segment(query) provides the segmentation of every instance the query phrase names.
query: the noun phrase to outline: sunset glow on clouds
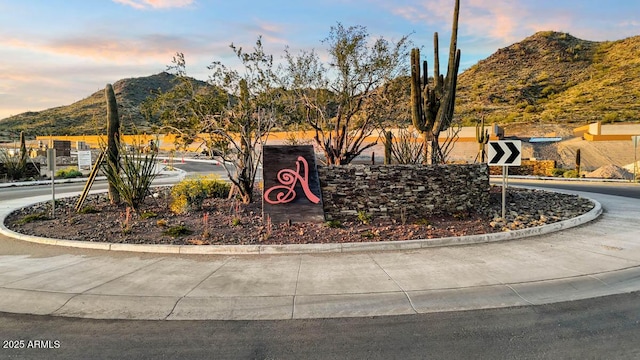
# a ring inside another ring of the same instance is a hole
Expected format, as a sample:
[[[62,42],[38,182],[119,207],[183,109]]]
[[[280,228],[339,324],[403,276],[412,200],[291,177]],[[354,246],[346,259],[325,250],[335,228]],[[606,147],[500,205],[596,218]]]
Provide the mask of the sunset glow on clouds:
[[[395,40],[408,34],[415,45],[431,49],[433,42],[433,32],[440,33],[441,54],[446,54],[450,32],[454,0],[326,0],[313,2],[276,0],[269,1],[169,0],[113,0],[109,1],[63,0],[0,0],[0,50],[3,55],[0,65],[0,119],[26,111],[36,111],[72,103],[122,78],[148,76],[165,70],[175,52],[184,52],[189,74],[205,81],[209,73],[205,67],[215,60],[233,64],[234,56],[228,45],[232,43],[250,50],[258,36],[262,36],[264,47],[278,61],[286,45],[296,52],[300,49],[326,51],[321,41],[329,34],[329,28],[339,22],[346,26],[364,25],[372,36]],[[462,0],[458,46],[462,51],[462,68],[466,69],[497,50],[543,30],[564,31],[582,39],[595,41],[616,40],[640,34],[640,23],[637,19],[640,3],[636,0],[593,1],[589,0]]]
[[[113,0],[114,2],[130,6],[137,9],[156,8],[154,9],[173,8],[178,8],[187,6],[192,4],[195,0]]]

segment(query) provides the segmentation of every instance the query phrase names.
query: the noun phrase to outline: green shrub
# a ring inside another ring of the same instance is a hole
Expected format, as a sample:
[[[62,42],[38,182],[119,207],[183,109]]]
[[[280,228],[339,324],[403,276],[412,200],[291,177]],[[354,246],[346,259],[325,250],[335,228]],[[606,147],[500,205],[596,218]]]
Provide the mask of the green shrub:
[[[504,122],[506,123],[513,122],[518,118],[519,114],[516,112],[509,112],[508,114],[507,112],[505,119],[504,117]]]
[[[203,178],[202,180],[207,193],[207,197],[220,198],[224,198],[228,197],[231,188],[230,184],[223,181],[216,177],[210,176],[212,177]]]
[[[23,217],[18,221],[17,220],[17,224],[22,225],[33,222],[37,221],[48,220],[48,216],[44,213],[38,213],[34,214],[30,214]]]
[[[185,213],[192,210],[201,210],[204,200],[209,197],[214,197],[223,198],[228,196],[230,189],[230,185],[221,180],[215,176],[200,176],[192,178],[184,179],[172,187],[171,194],[172,200],[169,208],[176,213]]]
[[[555,93],[556,91],[554,87],[550,85],[542,89],[541,94],[543,96],[548,96]]]
[[[539,73],[536,79],[537,82],[544,82],[548,80],[549,80],[550,76],[549,75],[546,71],[543,71]]]
[[[602,122],[603,124],[616,122],[618,119],[619,118],[618,113],[612,112],[605,114],[602,120]]]
[[[189,229],[184,225],[178,225],[169,228],[162,233],[165,235],[167,235],[175,238],[180,236],[189,235],[193,233],[193,231]]]
[[[342,226],[341,222],[338,220],[334,220],[336,219],[327,221],[323,224],[326,224],[324,225],[330,228],[341,228]]]
[[[370,223],[370,222],[372,218],[371,214],[368,213],[362,210],[360,211],[358,211],[357,217],[360,222],[365,225]]]
[[[99,213],[100,211],[92,206],[86,206],[77,211],[81,214],[90,214]]]
[[[172,200],[170,206],[171,210],[176,213],[185,213],[191,210],[200,210],[204,201],[207,197],[207,190],[201,180],[197,178],[187,179],[181,181],[172,188],[171,192]]]
[[[376,233],[373,232],[369,230],[359,234],[364,238],[370,239],[375,237],[376,235],[377,237]]]
[[[562,177],[567,170],[566,169],[558,168],[554,168],[552,171],[552,176],[557,177]]]
[[[145,219],[154,218],[158,216],[158,214],[154,212],[150,211],[145,211],[140,215],[141,219]]]
[[[578,172],[575,170],[567,170],[569,171],[565,171],[563,175],[564,178],[578,178],[579,176]]]
[[[54,177],[67,179],[71,178],[75,178],[83,176],[83,174],[74,167],[66,167],[68,168],[57,170]]]

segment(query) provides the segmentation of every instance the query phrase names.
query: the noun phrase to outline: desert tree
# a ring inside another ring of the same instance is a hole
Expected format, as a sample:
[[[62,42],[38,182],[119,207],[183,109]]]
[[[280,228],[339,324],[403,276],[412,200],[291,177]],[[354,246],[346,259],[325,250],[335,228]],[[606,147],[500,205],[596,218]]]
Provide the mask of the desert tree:
[[[178,133],[183,145],[190,144],[199,137],[206,145],[211,155],[221,161],[228,174],[229,178],[239,192],[244,204],[251,201],[262,150],[262,145],[276,121],[278,95],[273,67],[273,57],[265,53],[261,38],[258,38],[252,52],[247,52],[231,43],[230,47],[242,65],[239,71],[216,60],[207,67],[211,72],[206,84],[202,84],[187,76],[185,59],[183,53],[178,53],[173,60],[173,65],[167,69],[176,76],[178,84],[173,90],[160,94],[146,104],[147,114],[158,114],[165,128]],[[225,164],[234,164],[231,168]]]
[[[161,124],[159,130],[163,132],[170,132],[176,135],[176,148],[185,149],[197,139],[209,122],[210,118],[218,116],[222,113],[228,98],[222,90],[206,83],[187,76],[185,57],[183,53],[177,53],[172,60],[172,65],[167,67],[167,72],[174,75],[174,85],[169,91],[163,92],[159,90],[155,92],[142,103],[141,110],[149,122]],[[207,146],[207,139],[203,139]],[[207,147],[208,151],[213,147]]]
[[[384,107],[376,106],[384,92],[385,85],[408,69],[405,61],[409,46],[408,36],[404,36],[399,41],[394,42],[381,38],[371,40],[366,28],[361,26],[345,27],[340,23],[330,28],[330,34],[323,42],[327,47],[329,61],[324,63],[316,50],[303,50],[294,55],[289,49],[285,49],[284,80],[285,86],[292,95],[293,107],[302,113],[306,123],[315,131],[314,140],[325,154],[327,164],[347,164],[375,143],[365,144],[365,139],[377,130],[379,122],[385,119]]]

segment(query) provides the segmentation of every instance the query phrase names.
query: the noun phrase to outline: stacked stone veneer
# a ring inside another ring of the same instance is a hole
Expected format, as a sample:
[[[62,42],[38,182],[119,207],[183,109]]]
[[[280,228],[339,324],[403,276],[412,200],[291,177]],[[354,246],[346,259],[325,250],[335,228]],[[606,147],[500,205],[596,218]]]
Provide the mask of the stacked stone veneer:
[[[453,164],[451,165],[359,165],[337,166],[319,166],[318,169],[326,220],[350,220],[358,217],[358,211],[363,211],[374,217],[388,217],[399,220],[427,218],[434,215],[476,211],[487,207],[489,200],[489,179],[487,164]]]

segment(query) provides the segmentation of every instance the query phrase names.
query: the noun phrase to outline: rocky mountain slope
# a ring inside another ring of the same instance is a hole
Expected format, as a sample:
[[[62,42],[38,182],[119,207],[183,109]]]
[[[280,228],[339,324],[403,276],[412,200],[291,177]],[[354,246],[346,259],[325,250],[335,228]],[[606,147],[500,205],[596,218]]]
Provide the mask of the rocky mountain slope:
[[[75,135],[104,133],[106,125],[105,119],[106,113],[106,106],[104,90],[99,90],[86,98],[67,106],[62,106],[37,112],[28,112],[13,116],[0,121],[0,130],[17,132],[22,131],[30,135]],[[116,81],[113,85],[114,90],[119,107],[119,113],[123,121],[123,125],[128,126],[134,125],[139,128],[145,129],[149,125],[140,111],[140,104],[155,91],[167,91],[175,85],[174,80],[175,76],[168,73],[164,72],[152,76],[124,79]]]
[[[474,123],[483,116],[488,123],[494,122],[504,126],[549,123],[566,125],[566,129],[600,120],[604,122],[633,121],[640,119],[640,36],[609,42],[596,42],[579,39],[565,33],[547,31],[537,33],[519,42],[502,49],[463,72],[459,75],[456,108],[456,115],[466,126]],[[25,132],[30,135],[66,135],[95,134],[103,131],[106,111],[103,90],[73,104],[36,112],[27,112],[0,121],[0,131]],[[150,76],[120,80],[113,83],[124,124],[135,124],[138,129],[145,129],[148,125],[139,110],[140,103],[150,95],[153,90],[165,91],[174,85],[173,76],[166,72]]]
[[[489,121],[504,124],[514,122],[588,123],[600,120],[605,122],[636,121],[640,118],[640,36],[612,42],[595,42],[578,39],[566,33],[550,32],[539,32],[520,42],[500,50],[459,75],[456,113],[469,123],[483,116]]]

